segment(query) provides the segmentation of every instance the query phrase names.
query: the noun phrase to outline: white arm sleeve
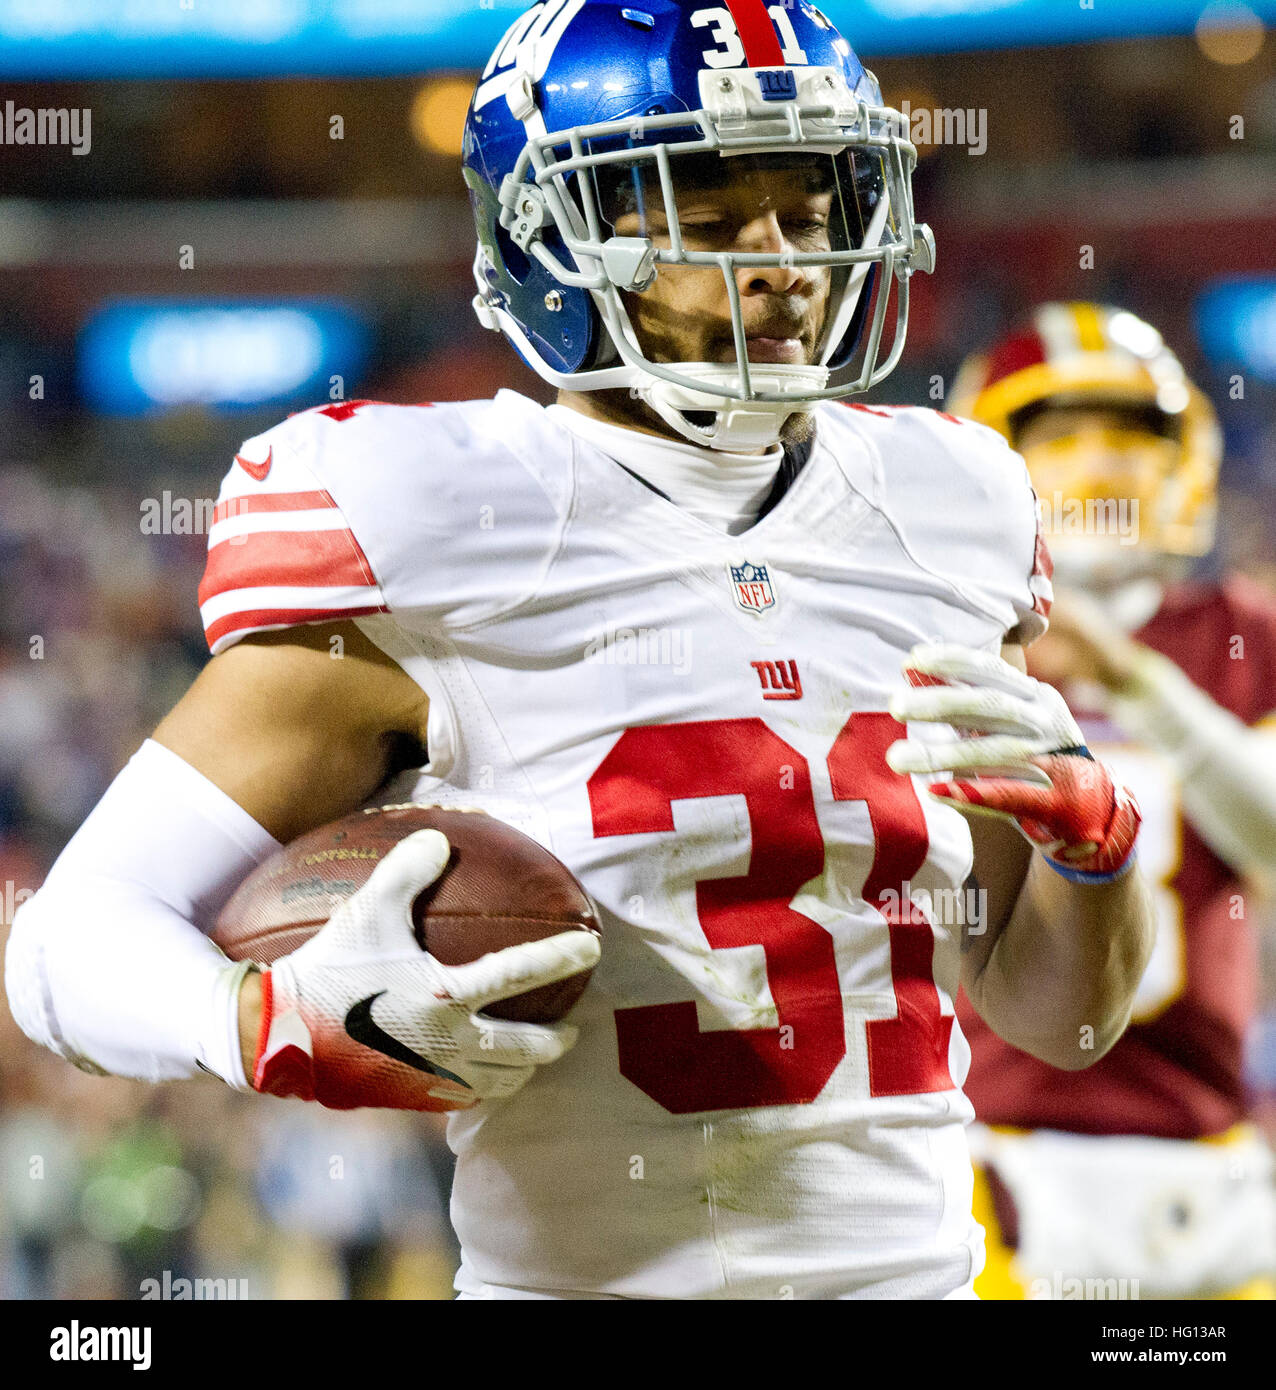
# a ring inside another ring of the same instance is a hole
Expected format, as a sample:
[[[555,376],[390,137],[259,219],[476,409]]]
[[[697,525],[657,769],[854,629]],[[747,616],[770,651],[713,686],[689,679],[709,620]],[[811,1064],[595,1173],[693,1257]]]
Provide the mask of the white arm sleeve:
[[[249,964],[232,964],[204,935],[224,902],[252,868],[280,846],[231,798],[170,750],[148,739],[122,770],[58,858],[40,890],[16,912],[6,954],[5,984],[13,1017],[29,1037],[84,1069],[155,1081],[191,1077],[200,1067],[246,1090],[238,1033],[237,991]]]
[[[1139,679],[1134,690],[1112,701],[1113,717],[1127,733],[1163,753],[1172,761],[1180,779],[1183,807],[1189,819],[1213,850],[1240,874],[1276,872],[1276,735],[1247,726],[1196,686],[1172,661],[1152,651],[1141,653]]]

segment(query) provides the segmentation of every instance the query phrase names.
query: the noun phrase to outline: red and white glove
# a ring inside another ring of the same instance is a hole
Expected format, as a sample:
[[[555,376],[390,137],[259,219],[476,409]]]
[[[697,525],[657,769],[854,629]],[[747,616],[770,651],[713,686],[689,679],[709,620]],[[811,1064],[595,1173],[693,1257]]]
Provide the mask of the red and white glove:
[[[1135,799],[1085,747],[1083,736],[1061,695],[1052,687],[1026,675],[991,653],[955,645],[922,645],[909,654],[903,671],[911,686],[890,699],[890,714],[901,722],[946,725],[958,731],[956,738],[899,740],[887,751],[887,763],[896,773],[925,775],[947,771],[975,774],[931,783],[927,789],[934,798],[965,809],[1010,816],[1042,852],[1050,866],[1074,882],[1099,883],[1115,879],[1129,867],[1142,817]]]
[[[375,1107],[429,1111],[469,1108],[480,1100],[506,1098],[520,1089],[540,1066],[557,1060],[574,1044],[578,1031],[570,1024],[537,1025],[476,1016],[483,1006],[568,977],[597,963],[601,950],[594,934],[580,929],[494,952],[461,966],[446,967],[418,946],[411,919],[413,900],[442,874],[451,851],[443,834],[427,828],[404,838],[378,865],[364,886],[343,903],[319,932],[300,948],[264,969],[262,1022],[252,1083],[260,1091],[312,1100],[331,1108]]]

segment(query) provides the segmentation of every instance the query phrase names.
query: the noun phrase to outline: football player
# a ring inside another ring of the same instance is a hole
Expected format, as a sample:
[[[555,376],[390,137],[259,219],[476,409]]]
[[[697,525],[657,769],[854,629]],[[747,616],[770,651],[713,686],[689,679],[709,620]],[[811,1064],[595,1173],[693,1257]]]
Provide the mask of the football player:
[[[1111,1052],[1084,1074],[1065,1077],[991,1032],[966,1001],[958,1012],[974,1050],[967,1090],[987,1128],[974,1130],[975,1146],[986,1162],[978,1184],[980,1213],[989,1231],[989,1264],[977,1287],[990,1297],[1071,1297],[1114,1280],[1136,1281],[1139,1297],[1273,1297],[1276,1229],[1271,1153],[1246,1120],[1241,1054],[1255,1005],[1257,959],[1246,886],[1276,870],[1276,737],[1260,727],[1276,703],[1276,599],[1240,577],[1187,584],[1191,561],[1211,550],[1221,439],[1213,411],[1155,328],[1126,311],[1091,303],[1053,303],[966,365],[952,407],[1000,431],[1024,456],[1043,507],[1060,589],[1049,632],[1029,655],[1029,671],[1061,689],[1077,712],[1087,743],[1136,791],[1144,816],[1139,855],[1157,904],[1157,941],[1136,995],[1133,1023]]]
[[[245,444],[225,475],[199,599],[213,661],[112,786],[18,919],[6,959],[9,999],[27,1033],[81,1065],[154,1079],[211,1071],[236,1087],[350,1105],[449,1109],[463,1297],[969,1297],[982,1260],[965,1132],[967,1048],[952,1016],[959,978],[1003,1037],[1050,1064],[1079,1069],[1111,1047],[1124,1025],[1151,940],[1151,907],[1132,859],[1138,807],[1088,750],[1058,693],[1024,674],[1022,647],[1043,631],[1051,589],[1026,469],[996,432],[928,411],[836,404],[885,377],[902,351],[910,275],[931,268],[934,244],[911,210],[912,145],[851,48],[814,6],[548,0],[517,20],[483,72],[466,123],[463,163],[478,226],[475,308],[561,395],[547,410],[518,395],[429,407],[342,401],[298,415]],[[227,963],[198,930],[253,865],[288,840],[374,798],[478,806],[534,835],[572,868],[599,904],[603,957],[569,1024],[491,1026],[482,1005],[592,965],[598,946],[579,932],[444,969],[411,939],[408,905],[444,869],[449,847],[435,831],[406,839],[312,940],[265,971]],[[402,1060],[343,1066],[345,1018],[373,997],[373,1020]],[[972,832],[957,807],[978,794],[1002,815]],[[972,862],[985,898],[959,913]]]

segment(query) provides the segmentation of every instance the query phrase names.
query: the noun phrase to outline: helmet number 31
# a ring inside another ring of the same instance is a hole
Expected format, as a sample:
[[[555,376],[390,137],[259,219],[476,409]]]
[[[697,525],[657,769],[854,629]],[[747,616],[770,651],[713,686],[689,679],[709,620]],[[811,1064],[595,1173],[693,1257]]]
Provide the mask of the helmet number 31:
[[[717,47],[703,50],[702,57],[706,65],[713,68],[735,67],[746,63],[746,51],[735,16],[730,8],[714,7],[694,11],[689,22],[696,28],[709,28],[709,37]],[[803,64],[808,62],[806,53],[800,46],[786,7],[778,4],[766,7],[766,14],[774,25],[779,37],[782,61],[786,63]],[[759,11],[755,22],[766,23],[761,14],[762,5],[752,0],[752,4]]]

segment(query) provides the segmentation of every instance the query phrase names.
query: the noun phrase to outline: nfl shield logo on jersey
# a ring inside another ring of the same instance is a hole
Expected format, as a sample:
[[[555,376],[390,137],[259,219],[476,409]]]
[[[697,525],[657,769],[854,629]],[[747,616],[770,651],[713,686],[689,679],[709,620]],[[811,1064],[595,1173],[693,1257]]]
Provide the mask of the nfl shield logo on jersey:
[[[759,613],[775,605],[775,597],[766,566],[746,562],[739,566],[729,565],[733,594],[737,606],[746,611]]]

